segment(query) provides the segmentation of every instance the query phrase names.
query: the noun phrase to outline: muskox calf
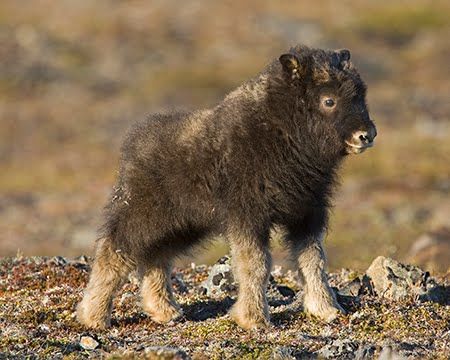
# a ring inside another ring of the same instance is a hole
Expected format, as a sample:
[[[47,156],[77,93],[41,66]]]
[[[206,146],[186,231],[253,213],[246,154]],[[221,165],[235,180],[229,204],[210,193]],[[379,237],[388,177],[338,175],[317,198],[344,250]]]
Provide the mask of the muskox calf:
[[[171,264],[176,257],[208,237],[222,233],[230,244],[235,276],[239,285],[239,295],[231,311],[232,318],[245,329],[268,325],[269,312],[265,293],[271,267],[271,256],[269,250],[269,231],[275,224],[285,230],[285,241],[297,263],[305,284],[304,308],[308,312],[329,322],[343,311],[328,284],[322,242],[327,224],[328,211],[340,164],[347,154],[357,154],[372,146],[377,132],[366,107],[366,86],[351,62],[349,50],[326,51],[297,46],[268,65],[265,70],[233,91],[218,105],[211,109],[192,112],[154,115],[132,128],[123,145],[118,181],[106,209],[106,222],[103,234],[97,244],[95,260],[87,289],[77,311],[79,321],[89,327],[104,328],[109,326],[113,294],[132,269],[137,268],[142,278],[142,306],[154,321],[163,323],[178,318],[182,313],[173,296],[170,282]]]

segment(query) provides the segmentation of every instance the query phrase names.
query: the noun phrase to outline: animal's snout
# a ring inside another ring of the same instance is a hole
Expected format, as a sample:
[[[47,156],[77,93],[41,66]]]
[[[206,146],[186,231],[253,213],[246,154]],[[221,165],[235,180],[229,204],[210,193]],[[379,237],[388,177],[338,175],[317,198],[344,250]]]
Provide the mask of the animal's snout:
[[[371,127],[368,131],[358,131],[353,134],[353,140],[352,142],[356,145],[362,146],[363,147],[372,145],[375,137],[377,136],[377,132],[375,127]]]
[[[353,133],[350,139],[345,141],[346,145],[346,149],[347,153],[352,154],[357,154],[361,153],[374,145],[374,139],[377,134],[376,128],[373,126],[367,130],[363,130],[357,131]]]

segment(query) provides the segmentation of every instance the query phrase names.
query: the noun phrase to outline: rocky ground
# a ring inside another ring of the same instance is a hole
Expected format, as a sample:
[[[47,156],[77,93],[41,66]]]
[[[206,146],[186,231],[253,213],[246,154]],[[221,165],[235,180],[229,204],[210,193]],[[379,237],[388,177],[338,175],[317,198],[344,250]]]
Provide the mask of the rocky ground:
[[[302,287],[295,273],[274,267],[268,291],[272,323],[269,329],[248,332],[237,327],[227,315],[227,311],[234,301],[237,285],[234,281],[228,259],[224,257],[212,267],[192,264],[189,268],[175,269],[172,276],[174,291],[185,313],[184,319],[167,325],[156,324],[142,312],[138,304],[138,283],[134,274],[117,295],[114,305],[112,328],[106,331],[93,331],[85,329],[76,322],[73,312],[87,280],[91,259],[83,257],[72,260],[61,257],[46,258],[42,257],[0,259],[0,358],[87,358],[212,359],[235,358],[307,359],[326,358],[353,359],[425,359],[448,359],[450,355],[450,277],[431,278],[429,274],[416,267],[405,265],[384,257],[377,257],[365,273],[344,270],[330,274],[329,279],[348,315],[341,316],[329,325],[303,313],[301,304]]]
[[[282,1],[260,0],[234,1],[185,0],[182,5],[176,0],[131,1],[103,0],[42,0],[26,3],[15,0],[1,0],[0,9],[0,256],[15,256],[19,250],[23,255],[72,256],[92,253],[96,231],[102,223],[101,211],[115,182],[121,140],[131,123],[161,110],[212,108],[231,90],[259,72],[267,63],[297,43],[330,49],[349,48],[352,58],[368,85],[368,105],[379,130],[375,147],[360,156],[349,158],[344,167],[326,244],[331,270],[346,267],[364,271],[377,253],[413,263],[433,272],[447,272],[450,255],[450,130],[450,74],[447,70],[450,53],[450,2],[446,0],[414,0],[402,1]],[[204,253],[195,262],[210,264],[228,251],[216,245],[209,254]],[[275,250],[275,262],[284,266],[283,257]]]

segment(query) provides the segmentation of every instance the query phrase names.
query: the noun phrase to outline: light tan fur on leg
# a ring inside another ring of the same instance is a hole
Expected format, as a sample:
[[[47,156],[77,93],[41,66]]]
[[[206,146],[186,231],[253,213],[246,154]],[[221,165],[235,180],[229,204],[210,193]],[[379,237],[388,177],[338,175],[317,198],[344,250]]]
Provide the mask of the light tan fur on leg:
[[[267,244],[261,244],[256,240],[248,239],[242,238],[234,238],[231,242],[231,251],[234,274],[239,285],[239,292],[237,300],[230,312],[231,317],[236,321],[238,325],[245,329],[259,328],[268,326],[269,322],[269,310],[266,298],[266,292],[271,266],[271,256]]]
[[[305,286],[304,307],[307,312],[324,320],[329,322],[335,319],[341,313],[345,314],[345,310],[339,305],[332,290],[328,284],[327,275],[325,271],[326,259],[321,242],[324,234],[317,238],[308,238],[303,240],[296,250],[298,257],[298,262],[300,270],[304,280]]]
[[[182,311],[174,299],[172,291],[172,286],[170,281],[171,267],[169,264],[157,264],[140,269],[142,277],[141,293],[142,299],[142,306],[145,312],[149,314],[154,321],[160,323],[165,323],[178,318],[182,316]]]
[[[86,287],[82,301],[77,305],[77,318],[79,322],[88,327],[92,328],[103,329],[110,326],[110,319],[112,307],[112,301],[115,291],[122,285],[124,280],[130,271],[132,266],[126,259],[117,252],[112,249],[108,239],[99,239],[94,262],[88,285]]]

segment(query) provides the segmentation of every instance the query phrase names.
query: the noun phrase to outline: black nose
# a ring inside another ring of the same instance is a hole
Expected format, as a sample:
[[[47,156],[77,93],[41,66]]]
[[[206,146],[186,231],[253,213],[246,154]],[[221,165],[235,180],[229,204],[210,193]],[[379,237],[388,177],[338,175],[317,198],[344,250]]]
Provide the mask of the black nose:
[[[372,143],[374,139],[377,135],[377,132],[375,127],[371,127],[368,131],[362,132],[359,136],[359,140],[360,140],[362,144],[367,144]]]
[[[363,145],[364,143],[364,145],[372,142],[373,140],[368,133],[364,133],[366,134],[361,134],[359,137],[360,140]]]

